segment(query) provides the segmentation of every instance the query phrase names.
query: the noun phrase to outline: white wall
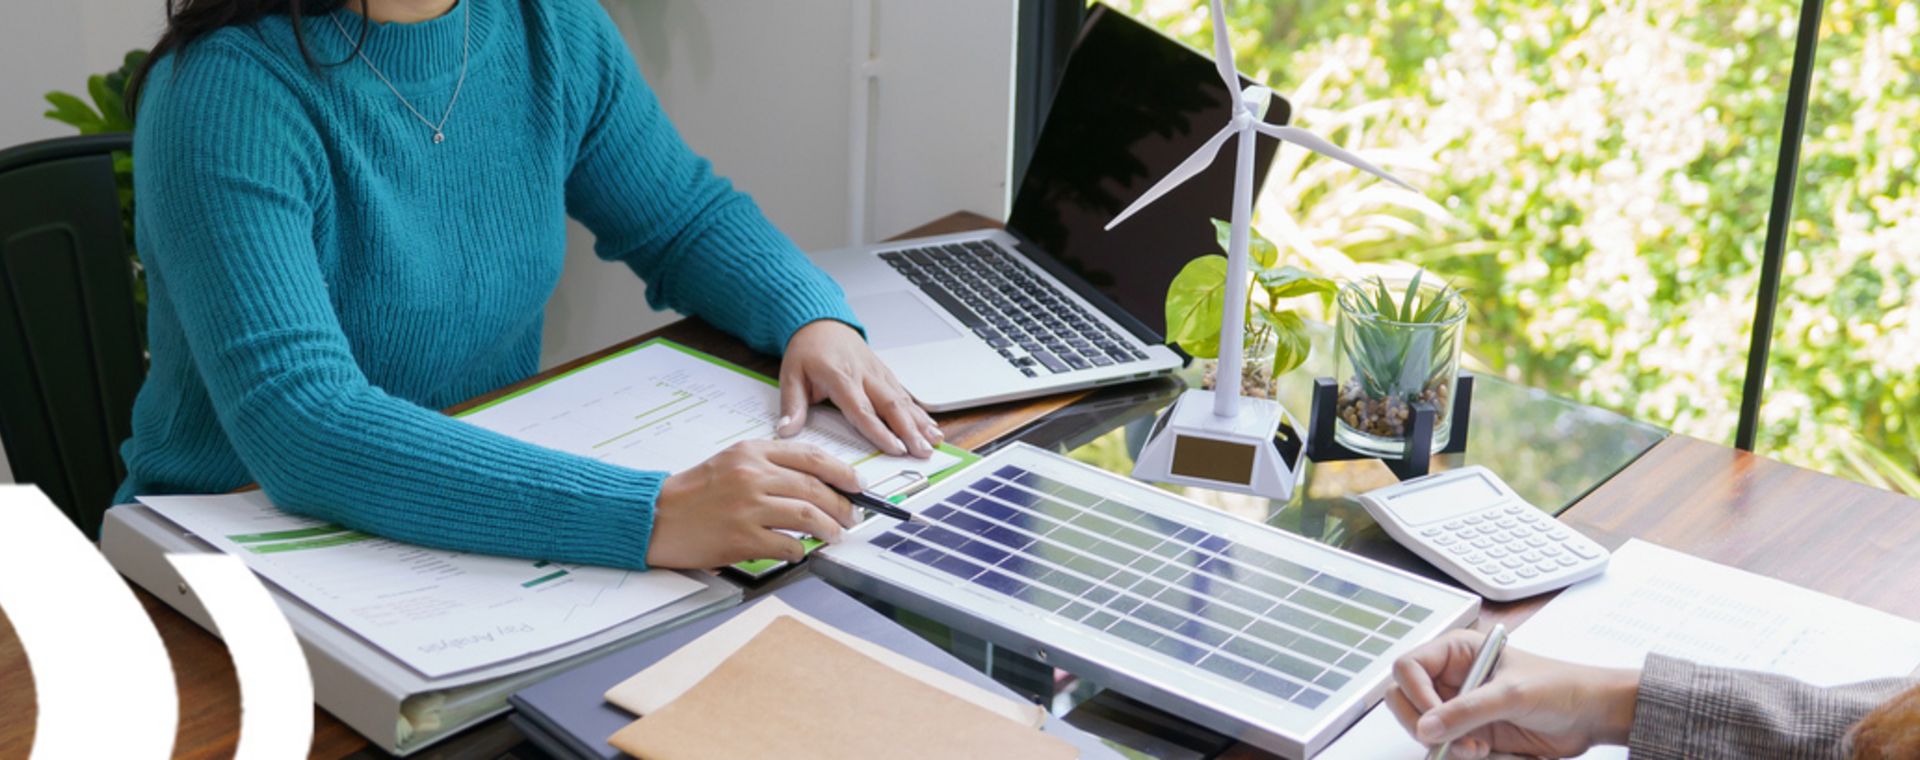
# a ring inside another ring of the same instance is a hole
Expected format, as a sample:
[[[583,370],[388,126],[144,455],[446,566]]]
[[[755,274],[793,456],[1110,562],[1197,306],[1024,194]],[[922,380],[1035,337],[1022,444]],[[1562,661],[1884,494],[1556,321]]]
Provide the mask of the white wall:
[[[149,47],[157,37],[165,19],[159,0],[6,0],[0,14],[0,148],[35,140],[75,134],[72,127],[43,118],[45,92],[58,89],[72,93],[91,103],[85,94],[87,76],[116,69],[129,49]]]
[[[1000,219],[1006,214],[1015,19],[1013,0],[788,0],[750,3],[733,0],[602,0],[624,32],[646,77],[689,144],[714,162],[717,170],[754,196],[768,216],[806,250],[843,247],[854,237],[879,240],[962,208]],[[549,308],[544,363],[551,366],[663,324],[674,316],[648,310],[638,281],[591,255],[589,235],[576,227],[570,243],[568,269]],[[857,91],[871,92],[865,146],[855,149]],[[865,158],[865,204],[856,204],[852,169]],[[867,52],[872,64],[861,69],[857,52]],[[871,84],[858,79],[856,71],[872,72]],[[862,220],[856,236],[849,221]]]

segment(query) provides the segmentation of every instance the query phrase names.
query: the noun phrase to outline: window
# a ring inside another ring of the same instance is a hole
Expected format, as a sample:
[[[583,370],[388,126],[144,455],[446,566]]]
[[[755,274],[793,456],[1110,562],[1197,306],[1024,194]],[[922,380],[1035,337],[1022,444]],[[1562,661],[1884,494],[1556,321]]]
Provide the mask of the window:
[[[1443,274],[1467,290],[1471,304],[1468,363],[1489,372],[1712,440],[1733,441],[1739,413],[1801,10],[1796,0],[1633,0],[1615,3],[1520,0],[1237,0],[1228,4],[1239,66],[1293,101],[1297,123],[1368,154],[1424,189],[1425,202],[1396,198],[1360,174],[1283,148],[1256,209],[1256,224],[1302,264],[1332,275],[1354,277],[1375,265],[1411,262]],[[1758,448],[1770,456],[1889,487],[1920,486],[1920,307],[1912,280],[1920,271],[1920,155],[1920,1],[1831,0],[1826,6],[1773,340]],[[1212,45],[1206,0],[1115,0],[1115,6],[1204,51]]]

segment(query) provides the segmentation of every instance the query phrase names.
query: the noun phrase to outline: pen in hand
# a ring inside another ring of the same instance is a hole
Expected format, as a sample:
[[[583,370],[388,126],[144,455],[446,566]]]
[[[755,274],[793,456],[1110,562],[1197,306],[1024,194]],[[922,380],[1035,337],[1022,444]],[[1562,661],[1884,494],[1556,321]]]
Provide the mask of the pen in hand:
[[[892,503],[863,491],[855,493],[842,492],[853,504],[871,511],[897,520],[922,524],[928,524],[927,520]]]
[[[1503,624],[1495,624],[1487,636],[1469,669],[1468,673],[1462,682],[1457,697],[1478,688],[1490,677],[1505,645],[1507,633]],[[1427,756],[1427,760],[1445,760],[1452,743],[1450,739],[1434,747]]]

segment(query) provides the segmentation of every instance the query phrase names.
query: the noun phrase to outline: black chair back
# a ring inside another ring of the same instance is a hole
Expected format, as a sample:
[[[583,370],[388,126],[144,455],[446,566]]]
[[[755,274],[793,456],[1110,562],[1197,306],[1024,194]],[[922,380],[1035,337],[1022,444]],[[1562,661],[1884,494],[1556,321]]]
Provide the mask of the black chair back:
[[[140,323],[113,166],[114,152],[130,150],[130,134],[122,133],[38,141],[0,152],[0,431],[15,481],[37,485],[90,537],[97,535],[102,516],[125,472],[117,447],[129,436],[132,403],[145,372]]]

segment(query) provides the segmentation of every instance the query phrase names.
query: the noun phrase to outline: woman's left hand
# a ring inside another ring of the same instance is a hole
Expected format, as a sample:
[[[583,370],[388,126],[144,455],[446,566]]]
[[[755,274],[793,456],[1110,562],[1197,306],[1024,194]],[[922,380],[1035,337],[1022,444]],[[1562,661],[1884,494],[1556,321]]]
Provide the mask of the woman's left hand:
[[[805,424],[810,404],[826,400],[832,401],[860,433],[886,454],[927,458],[944,437],[925,410],[920,407],[852,327],[838,321],[822,320],[803,325],[789,340],[779,375],[783,415],[775,430],[783,438],[798,434]]]

